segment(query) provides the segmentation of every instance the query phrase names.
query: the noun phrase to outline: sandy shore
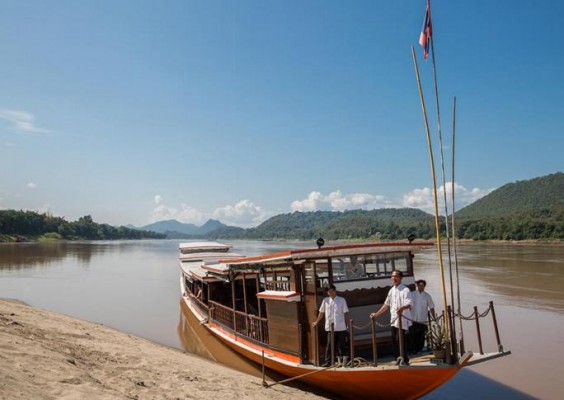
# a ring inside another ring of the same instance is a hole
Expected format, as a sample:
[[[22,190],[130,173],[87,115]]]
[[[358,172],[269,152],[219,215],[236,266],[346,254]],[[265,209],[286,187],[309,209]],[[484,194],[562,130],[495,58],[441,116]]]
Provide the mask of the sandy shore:
[[[201,358],[96,324],[75,319],[59,314],[37,309],[14,301],[0,300],[0,399],[223,399],[287,399],[291,397],[302,399],[322,399],[322,397],[296,389],[280,385],[267,389],[263,388],[261,379],[244,374]]]

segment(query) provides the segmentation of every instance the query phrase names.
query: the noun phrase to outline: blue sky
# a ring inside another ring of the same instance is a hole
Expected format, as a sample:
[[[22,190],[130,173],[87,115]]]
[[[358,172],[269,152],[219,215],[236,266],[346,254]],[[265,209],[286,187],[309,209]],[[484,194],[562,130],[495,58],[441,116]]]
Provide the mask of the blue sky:
[[[202,225],[210,217],[237,226],[253,226],[275,214],[298,211],[416,206],[430,212],[432,185],[424,127],[410,47],[416,49],[439,167],[436,122],[430,61],[424,62],[418,40],[425,11],[425,0],[373,1],[109,1],[58,1],[3,0],[0,15],[0,209],[23,209],[47,212],[73,220],[89,213],[96,222],[141,225],[168,218]],[[564,78],[562,70],[564,63],[564,3],[555,0],[433,1],[432,10],[447,178],[450,182],[452,99],[457,96],[456,180],[458,209],[506,183],[528,179],[564,170]]]

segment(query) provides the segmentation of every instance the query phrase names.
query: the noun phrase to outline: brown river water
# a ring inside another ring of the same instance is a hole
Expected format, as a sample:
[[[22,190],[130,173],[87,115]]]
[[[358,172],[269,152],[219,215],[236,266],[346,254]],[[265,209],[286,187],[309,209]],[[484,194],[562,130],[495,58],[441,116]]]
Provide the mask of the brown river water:
[[[178,240],[161,241],[136,241],[0,244],[0,297],[20,300],[34,306],[102,324],[173,347],[191,350],[198,344],[178,332],[186,332],[186,324],[180,313],[178,254]],[[465,244],[458,247],[458,271],[463,315],[470,315],[476,305],[481,313],[486,310],[490,300],[494,302],[503,348],[512,351],[511,355],[464,369],[453,379],[424,398],[429,399],[560,399],[564,390],[564,367],[559,363],[564,357],[564,246],[496,244]],[[427,290],[433,297],[438,309],[443,309],[436,250],[430,249],[416,255],[416,277],[426,279],[428,283]],[[310,247],[311,243],[235,241],[233,252],[251,255],[273,252],[291,248]],[[485,319],[481,327],[484,351],[494,351],[498,348],[489,317]],[[478,350],[474,322],[462,324],[467,349]],[[448,285],[451,276],[456,285],[456,270],[453,261],[451,274],[448,259],[444,256],[445,279]],[[245,363],[234,365],[247,372],[254,373]]]

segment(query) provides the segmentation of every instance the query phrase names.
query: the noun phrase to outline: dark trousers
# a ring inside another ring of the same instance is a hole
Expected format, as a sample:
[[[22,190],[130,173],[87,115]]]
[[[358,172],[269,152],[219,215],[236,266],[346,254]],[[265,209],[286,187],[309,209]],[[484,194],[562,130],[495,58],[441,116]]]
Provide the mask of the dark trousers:
[[[413,353],[417,353],[422,351],[424,346],[426,333],[428,328],[426,324],[422,323],[413,322],[413,325],[409,328],[410,344],[410,351]]]
[[[399,334],[399,329],[393,326],[391,327],[392,345],[393,353],[396,360],[400,357]],[[404,363],[409,362],[408,353],[407,349],[408,351],[409,336],[405,330],[403,330],[404,356]]]
[[[335,345],[335,356],[341,357],[344,356],[348,356],[348,350],[347,341],[348,343],[347,337],[348,339],[347,331],[334,331]],[[327,344],[325,354],[325,363],[329,363],[336,360],[331,360],[331,332],[327,332]]]

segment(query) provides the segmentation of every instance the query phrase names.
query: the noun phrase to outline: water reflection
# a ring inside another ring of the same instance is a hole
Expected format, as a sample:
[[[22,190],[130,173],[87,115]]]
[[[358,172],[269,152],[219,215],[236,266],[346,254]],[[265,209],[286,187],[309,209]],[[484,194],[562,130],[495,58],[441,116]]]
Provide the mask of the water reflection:
[[[64,259],[73,259],[83,265],[88,265],[95,248],[88,243],[62,242],[46,242],[42,243],[8,243],[0,245],[0,269],[12,269],[16,270],[21,269],[39,267],[43,267],[60,262]]]

